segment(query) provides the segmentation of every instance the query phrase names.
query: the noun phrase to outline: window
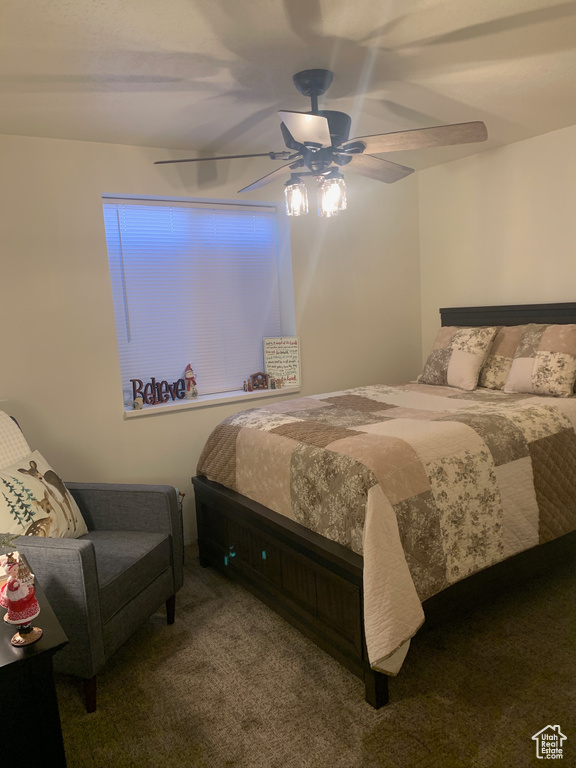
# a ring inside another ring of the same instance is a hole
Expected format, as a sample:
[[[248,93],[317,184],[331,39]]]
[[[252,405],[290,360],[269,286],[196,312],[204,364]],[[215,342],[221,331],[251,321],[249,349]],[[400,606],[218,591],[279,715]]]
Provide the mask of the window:
[[[124,400],[130,408],[134,391],[130,380],[175,382],[182,378],[187,364],[192,364],[201,395],[239,391],[248,375],[263,370],[263,337],[292,335],[295,329],[288,233],[283,216],[277,218],[275,206],[243,205],[224,202],[202,202],[104,198],[103,205]]]

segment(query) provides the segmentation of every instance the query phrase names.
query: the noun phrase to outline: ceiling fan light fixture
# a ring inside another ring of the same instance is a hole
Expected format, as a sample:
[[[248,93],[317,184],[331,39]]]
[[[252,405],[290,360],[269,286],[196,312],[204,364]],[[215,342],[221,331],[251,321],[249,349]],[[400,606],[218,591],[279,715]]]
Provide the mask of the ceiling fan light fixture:
[[[285,185],[284,189],[286,213],[289,216],[299,216],[308,214],[308,202],[307,189],[303,181],[297,175],[292,174],[289,181]]]
[[[336,171],[332,171],[327,177],[323,177],[319,182],[318,197],[318,215],[322,217],[332,217],[336,215],[347,208],[346,186],[343,175]]]
[[[269,156],[270,160],[288,160],[287,165],[267,174],[241,189],[240,193],[254,191],[284,176],[288,169],[296,170],[285,185],[286,214],[290,216],[300,216],[308,213],[307,190],[300,176],[313,177],[318,180],[318,214],[323,217],[331,217],[346,209],[346,186],[343,178],[336,169],[346,167],[347,171],[389,184],[396,182],[413,173],[414,169],[376,156],[383,153],[439,147],[485,141],[488,137],[484,122],[477,121],[404,130],[360,137],[350,139],[351,117],[341,111],[318,109],[318,97],[326,93],[333,80],[333,72],[323,69],[311,69],[296,73],[292,78],[298,92],[311,98],[311,111],[278,110],[281,132],[287,150],[261,153],[155,161],[162,164],[169,163],[211,161],[225,159]]]

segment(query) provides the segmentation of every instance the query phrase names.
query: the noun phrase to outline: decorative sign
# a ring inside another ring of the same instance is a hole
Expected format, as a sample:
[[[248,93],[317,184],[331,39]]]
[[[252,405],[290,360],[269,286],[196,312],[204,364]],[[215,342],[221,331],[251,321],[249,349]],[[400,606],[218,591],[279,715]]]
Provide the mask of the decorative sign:
[[[182,399],[186,397],[186,380],[180,379],[170,384],[166,380],[158,382],[153,376],[150,381],[145,384],[142,380],[136,379],[131,379],[133,399],[142,398],[144,404],[153,405],[171,400]]]
[[[265,371],[271,378],[281,380],[283,387],[300,386],[300,362],[299,341],[299,337],[269,337],[263,339],[264,347],[264,353]]]

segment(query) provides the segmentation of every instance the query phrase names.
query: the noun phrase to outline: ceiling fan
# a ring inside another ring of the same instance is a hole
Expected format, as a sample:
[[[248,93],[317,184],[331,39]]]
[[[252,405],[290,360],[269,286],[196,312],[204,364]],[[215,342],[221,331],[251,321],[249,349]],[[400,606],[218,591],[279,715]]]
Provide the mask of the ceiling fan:
[[[338,186],[345,196],[345,186],[339,169],[344,167],[358,174],[387,183],[393,183],[411,174],[414,169],[373,156],[382,153],[485,141],[487,137],[486,125],[480,121],[446,125],[366,136],[349,139],[351,120],[347,114],[338,111],[318,109],[318,98],[327,91],[333,81],[333,72],[323,69],[310,69],[295,74],[292,79],[298,91],[312,100],[310,112],[279,111],[281,132],[288,151],[158,161],[154,164],[161,164],[255,157],[268,157],[273,160],[288,160],[287,164],[282,166],[240,190],[244,192],[258,189],[280,178],[290,171],[290,178],[286,185],[287,212],[292,215],[308,212],[306,199],[306,210],[297,211],[306,190],[300,177],[312,176],[320,182],[321,186],[332,190],[332,213],[321,211],[322,215],[333,215],[345,207],[345,198],[337,200],[333,192]],[[288,205],[288,197],[295,197],[293,210]]]

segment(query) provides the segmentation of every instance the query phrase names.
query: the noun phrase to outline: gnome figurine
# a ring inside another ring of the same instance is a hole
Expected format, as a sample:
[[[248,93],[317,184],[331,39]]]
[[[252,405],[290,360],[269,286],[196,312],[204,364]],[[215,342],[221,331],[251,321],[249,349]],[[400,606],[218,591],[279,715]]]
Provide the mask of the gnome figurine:
[[[10,553],[2,564],[8,576],[8,580],[2,588],[0,595],[0,606],[8,609],[3,621],[9,624],[18,625],[19,631],[12,637],[11,642],[13,646],[21,646],[28,645],[38,640],[42,635],[42,629],[32,626],[32,620],[38,616],[40,612],[39,604],[36,598],[33,583],[33,576],[25,564]]]

